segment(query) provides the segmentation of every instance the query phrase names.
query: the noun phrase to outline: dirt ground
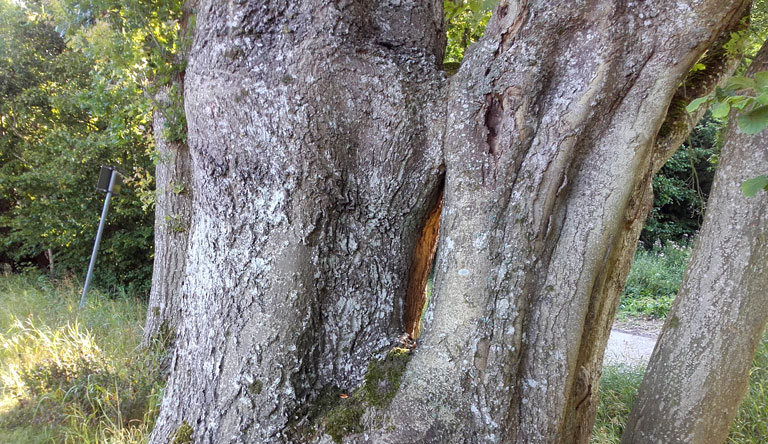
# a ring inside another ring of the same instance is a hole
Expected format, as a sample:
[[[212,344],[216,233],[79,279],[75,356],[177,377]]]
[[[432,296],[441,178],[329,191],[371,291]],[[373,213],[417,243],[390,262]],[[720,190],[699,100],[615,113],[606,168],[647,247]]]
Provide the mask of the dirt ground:
[[[632,318],[617,320],[614,324],[605,353],[604,365],[616,365],[643,366],[647,365],[656,343],[659,334],[664,321]]]

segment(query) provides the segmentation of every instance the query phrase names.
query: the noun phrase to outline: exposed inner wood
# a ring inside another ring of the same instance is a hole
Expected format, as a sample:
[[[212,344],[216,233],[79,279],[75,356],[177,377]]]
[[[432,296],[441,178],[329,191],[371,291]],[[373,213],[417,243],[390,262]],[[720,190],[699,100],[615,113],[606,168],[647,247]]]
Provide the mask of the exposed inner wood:
[[[421,315],[426,299],[427,284],[434,260],[438,238],[443,197],[441,192],[428,214],[419,239],[414,251],[405,303],[404,320],[405,331],[413,338],[417,338],[419,334]]]

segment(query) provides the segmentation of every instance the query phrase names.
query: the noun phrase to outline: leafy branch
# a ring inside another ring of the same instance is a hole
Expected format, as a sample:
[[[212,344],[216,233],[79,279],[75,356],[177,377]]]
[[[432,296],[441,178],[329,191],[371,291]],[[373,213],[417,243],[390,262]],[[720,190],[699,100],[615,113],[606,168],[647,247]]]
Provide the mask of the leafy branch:
[[[719,87],[709,94],[691,101],[686,108],[689,113],[693,113],[703,105],[711,105],[711,112],[713,117],[721,119],[727,118],[733,109],[738,115],[736,122],[739,129],[743,134],[758,134],[768,126],[768,70],[755,73],[754,77],[736,76],[729,79],[724,87]],[[761,175],[742,182],[741,188],[746,197],[752,197],[761,189],[768,192],[768,175]]]

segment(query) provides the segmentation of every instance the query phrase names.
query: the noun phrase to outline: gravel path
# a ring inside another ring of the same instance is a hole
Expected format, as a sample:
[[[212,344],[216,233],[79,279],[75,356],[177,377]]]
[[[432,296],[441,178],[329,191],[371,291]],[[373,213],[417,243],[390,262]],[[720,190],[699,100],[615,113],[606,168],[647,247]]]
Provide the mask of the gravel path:
[[[655,346],[657,335],[656,333],[645,333],[639,334],[617,329],[613,329],[610,335],[604,358],[604,365],[614,365],[645,366],[648,362]]]

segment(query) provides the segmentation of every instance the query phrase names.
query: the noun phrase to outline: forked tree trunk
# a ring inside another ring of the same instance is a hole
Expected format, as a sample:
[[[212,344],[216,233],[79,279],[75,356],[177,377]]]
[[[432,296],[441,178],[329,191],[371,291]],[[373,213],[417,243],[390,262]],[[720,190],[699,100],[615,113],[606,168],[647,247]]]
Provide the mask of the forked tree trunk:
[[[373,437],[378,442],[502,442],[586,442],[610,324],[643,221],[636,225],[626,215],[642,214],[638,207],[650,198],[647,186],[652,172],[656,137],[673,94],[690,66],[713,38],[741,17],[743,2],[699,4],[696,10],[677,15],[673,3],[625,9],[610,2],[570,4],[568,9],[534,3],[501,5],[478,46],[472,49],[452,83],[445,151],[447,178],[435,288],[421,342],[390,411],[395,419],[395,431]]]
[[[606,313],[612,313],[622,284],[612,269],[635,249],[627,239],[627,216],[652,169],[655,137],[681,80],[707,47],[742,14],[744,0],[701,0],[688,5],[673,0],[629,5],[622,1],[501,2],[484,36],[446,87],[437,66],[443,49],[442,1],[337,2],[316,0],[302,3],[271,1],[259,4],[200,4],[185,90],[192,164],[193,212],[177,352],[152,443],[190,435],[198,443],[299,441],[289,433],[305,420],[324,388],[351,390],[360,385],[372,355],[391,346],[414,315],[405,316],[414,259],[445,178],[435,286],[420,340],[392,403],[370,406],[361,419],[366,431],[352,424],[346,430],[348,442],[583,442],[597,378],[607,332]]]
[[[768,313],[768,195],[761,190],[757,196],[749,198],[743,195],[739,185],[747,179],[768,173],[768,134],[748,135],[740,133],[732,117],[725,135],[725,142],[711,192],[703,225],[681,287],[652,356],[622,441],[626,443],[656,442],[671,443],[724,443],[747,387],[751,360],[762,336]],[[764,45],[750,68],[751,73],[768,70],[768,45]]]

